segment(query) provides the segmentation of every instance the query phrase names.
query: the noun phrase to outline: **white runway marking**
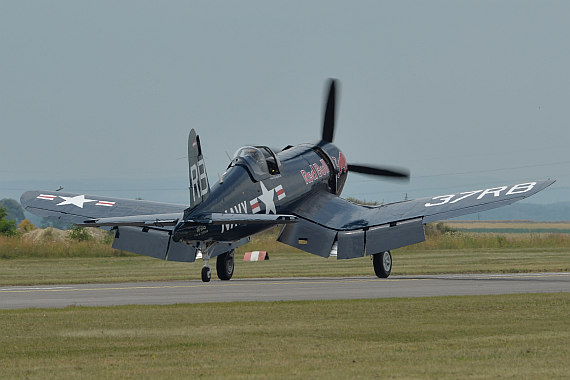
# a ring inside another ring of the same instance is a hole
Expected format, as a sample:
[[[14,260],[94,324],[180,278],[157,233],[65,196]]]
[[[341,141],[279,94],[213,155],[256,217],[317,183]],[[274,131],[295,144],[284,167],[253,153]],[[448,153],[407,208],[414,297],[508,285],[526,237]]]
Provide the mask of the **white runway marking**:
[[[24,291],[24,292],[31,291],[54,290],[70,289],[74,288],[70,286],[65,286],[43,287],[25,287],[21,286],[23,287],[10,287],[0,288],[0,292],[5,292]]]

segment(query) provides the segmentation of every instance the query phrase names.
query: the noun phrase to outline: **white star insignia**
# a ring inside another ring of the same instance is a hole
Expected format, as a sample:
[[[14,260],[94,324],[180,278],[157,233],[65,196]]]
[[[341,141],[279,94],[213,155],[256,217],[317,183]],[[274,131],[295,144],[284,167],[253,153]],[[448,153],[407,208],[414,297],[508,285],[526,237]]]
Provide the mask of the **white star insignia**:
[[[263,194],[257,198],[264,203],[266,207],[265,211],[266,215],[273,211],[273,214],[276,214],[276,209],[274,201],[274,195],[275,189],[267,190],[267,189],[263,183],[264,182],[260,182],[262,193]]]
[[[72,197],[58,196],[63,199],[64,199],[64,201],[60,203],[57,204],[57,206],[68,205],[72,204],[80,208],[83,208],[84,203],[93,202],[97,202],[97,200],[87,199],[86,200],[85,195],[80,195]]]

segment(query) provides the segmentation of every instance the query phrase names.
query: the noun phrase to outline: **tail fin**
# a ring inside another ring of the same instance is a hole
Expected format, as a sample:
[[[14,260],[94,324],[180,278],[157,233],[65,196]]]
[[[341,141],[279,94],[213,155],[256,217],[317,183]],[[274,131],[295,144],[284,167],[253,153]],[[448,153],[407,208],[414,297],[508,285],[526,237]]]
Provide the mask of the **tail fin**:
[[[193,208],[206,199],[209,193],[210,189],[199,138],[193,128],[189,133],[188,148],[189,176],[190,182],[190,208]]]

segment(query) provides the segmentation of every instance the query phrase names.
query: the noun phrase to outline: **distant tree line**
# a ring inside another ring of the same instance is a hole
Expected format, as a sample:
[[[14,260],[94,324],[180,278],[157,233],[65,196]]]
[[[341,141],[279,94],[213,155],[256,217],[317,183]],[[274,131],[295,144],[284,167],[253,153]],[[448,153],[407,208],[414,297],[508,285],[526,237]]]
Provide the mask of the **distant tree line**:
[[[25,219],[24,211],[20,203],[13,199],[3,198],[5,199],[0,200],[0,207],[4,208],[6,213],[5,217],[6,219],[15,221],[16,224],[20,223],[21,221]]]
[[[17,234],[17,228],[16,221],[14,220],[7,219],[7,214],[8,216],[7,209],[4,207],[0,207],[0,235],[8,236],[12,236]]]
[[[3,216],[3,220],[10,221],[14,221],[14,224],[17,226],[25,220],[27,219],[24,213],[24,210],[18,201],[13,199],[5,198],[0,201],[0,208],[3,208],[5,211],[5,215]],[[40,222],[35,221],[40,227],[44,228],[51,227],[64,230],[70,229],[72,225],[66,222],[64,222],[56,218],[42,218]]]

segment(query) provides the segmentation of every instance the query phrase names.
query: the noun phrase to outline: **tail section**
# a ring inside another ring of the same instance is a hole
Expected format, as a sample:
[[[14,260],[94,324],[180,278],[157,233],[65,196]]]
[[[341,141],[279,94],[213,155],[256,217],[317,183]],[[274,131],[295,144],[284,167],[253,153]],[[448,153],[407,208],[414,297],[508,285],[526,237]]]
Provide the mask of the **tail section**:
[[[209,193],[210,189],[199,138],[193,128],[189,133],[188,148],[189,176],[190,182],[190,208],[193,208],[206,199]]]

